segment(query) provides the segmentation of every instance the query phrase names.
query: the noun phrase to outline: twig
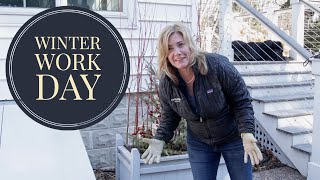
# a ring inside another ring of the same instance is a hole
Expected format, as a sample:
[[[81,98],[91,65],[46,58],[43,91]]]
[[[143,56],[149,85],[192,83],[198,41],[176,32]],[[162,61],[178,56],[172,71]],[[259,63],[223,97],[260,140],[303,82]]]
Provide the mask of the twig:
[[[127,122],[126,137],[126,144],[128,144],[128,140],[129,136],[128,138],[129,130],[130,117],[129,113],[130,115],[130,96],[131,92],[130,94],[130,88],[128,88],[128,93],[129,91],[128,96],[128,105],[127,118]]]

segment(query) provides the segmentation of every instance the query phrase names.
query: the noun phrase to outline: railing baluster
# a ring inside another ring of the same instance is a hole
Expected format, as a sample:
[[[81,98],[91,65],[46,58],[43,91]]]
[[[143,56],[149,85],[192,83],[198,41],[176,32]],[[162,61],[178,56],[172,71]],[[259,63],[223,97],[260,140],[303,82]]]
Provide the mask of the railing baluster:
[[[312,59],[312,72],[315,76],[315,85],[314,90],[315,94],[314,101],[314,113],[313,130],[312,153],[310,161],[308,164],[308,180],[318,179],[319,178],[320,166],[320,155],[319,151],[320,147],[320,59]]]

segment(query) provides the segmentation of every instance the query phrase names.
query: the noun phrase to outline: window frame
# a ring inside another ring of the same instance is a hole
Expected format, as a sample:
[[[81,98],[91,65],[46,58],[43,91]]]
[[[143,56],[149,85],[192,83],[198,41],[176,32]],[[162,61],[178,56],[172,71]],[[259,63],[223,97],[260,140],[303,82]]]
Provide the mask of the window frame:
[[[48,8],[36,7],[26,7],[26,1],[28,0],[23,0],[23,7],[14,7],[0,6],[0,14],[20,15],[34,15]],[[95,10],[93,11],[103,16],[104,17],[115,17],[113,18],[119,17],[124,18],[128,18],[129,11],[128,2],[132,0],[121,0],[123,1],[122,5],[123,3],[122,11],[109,11],[99,10]],[[55,5],[56,7],[63,6],[67,6],[67,0],[55,0]],[[135,0],[134,0],[135,2],[137,1]]]
[[[121,23],[121,27],[120,28],[130,29],[134,29],[138,28],[137,22],[138,16],[136,12],[137,4],[137,0],[123,0],[123,7],[122,12],[108,11],[99,11],[101,10],[94,11],[102,16],[107,19],[109,18],[109,21],[114,21],[112,20],[120,19]],[[32,16],[38,13],[48,8],[26,7],[12,7],[0,6],[0,15]],[[67,0],[55,0],[55,3],[56,7],[63,6],[67,6]]]

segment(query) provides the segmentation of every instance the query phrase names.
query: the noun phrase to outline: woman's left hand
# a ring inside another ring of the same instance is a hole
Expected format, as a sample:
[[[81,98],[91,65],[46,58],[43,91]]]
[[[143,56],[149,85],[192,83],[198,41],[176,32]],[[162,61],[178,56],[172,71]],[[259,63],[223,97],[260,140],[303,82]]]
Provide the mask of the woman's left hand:
[[[263,157],[259,148],[258,148],[256,143],[257,141],[254,137],[252,133],[243,133],[242,136],[244,151],[245,151],[244,156],[244,163],[247,163],[248,154],[251,160],[252,165],[258,165],[261,160],[262,162],[263,158]]]

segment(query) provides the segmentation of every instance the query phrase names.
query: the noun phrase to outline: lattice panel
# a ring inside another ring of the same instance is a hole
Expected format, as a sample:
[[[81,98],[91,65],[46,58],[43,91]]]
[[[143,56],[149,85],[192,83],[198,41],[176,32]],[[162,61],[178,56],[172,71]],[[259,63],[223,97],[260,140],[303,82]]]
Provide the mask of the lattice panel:
[[[292,163],[291,162],[279,147],[275,142],[270,136],[267,132],[261,125],[258,121],[257,119],[255,122],[255,135],[256,139],[260,142],[262,147],[268,150],[271,150],[274,156],[275,156],[284,164],[291,166]]]

